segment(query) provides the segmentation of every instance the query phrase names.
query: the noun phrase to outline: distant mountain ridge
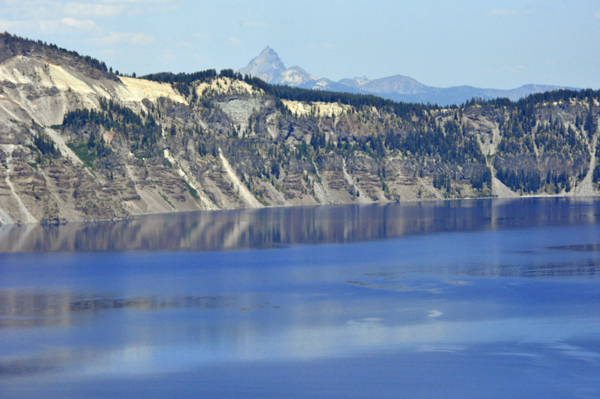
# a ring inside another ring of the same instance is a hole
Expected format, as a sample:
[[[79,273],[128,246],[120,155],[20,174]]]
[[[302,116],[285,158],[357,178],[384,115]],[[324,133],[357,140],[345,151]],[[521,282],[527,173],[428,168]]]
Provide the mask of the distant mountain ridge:
[[[504,97],[514,101],[531,94],[562,89],[578,89],[562,86],[529,84],[513,89],[505,90],[499,89],[479,88],[471,86],[458,86],[442,88],[427,86],[408,76],[396,75],[372,80],[366,77],[345,78],[336,82],[326,78],[318,78],[298,66],[287,68],[276,52],[268,46],[245,67],[237,71],[243,74],[248,74],[262,79],[269,83],[287,85],[295,87],[320,90],[367,94],[372,94],[396,101],[427,103],[443,105],[461,104],[473,98],[491,99],[500,97]]]

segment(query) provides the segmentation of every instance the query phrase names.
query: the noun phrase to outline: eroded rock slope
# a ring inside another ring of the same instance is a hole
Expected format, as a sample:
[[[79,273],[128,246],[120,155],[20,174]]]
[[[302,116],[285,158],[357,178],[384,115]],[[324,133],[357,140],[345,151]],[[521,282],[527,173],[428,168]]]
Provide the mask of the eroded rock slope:
[[[0,38],[0,224],[114,219],[142,214],[259,207],[398,201],[425,199],[545,194],[554,195],[596,195],[600,178],[596,159],[598,91],[540,93],[517,103],[501,100],[449,108],[395,103],[374,97],[283,88],[229,71],[209,71],[188,75],[158,74],[142,79],[114,75],[101,62],[51,46],[2,34]]]

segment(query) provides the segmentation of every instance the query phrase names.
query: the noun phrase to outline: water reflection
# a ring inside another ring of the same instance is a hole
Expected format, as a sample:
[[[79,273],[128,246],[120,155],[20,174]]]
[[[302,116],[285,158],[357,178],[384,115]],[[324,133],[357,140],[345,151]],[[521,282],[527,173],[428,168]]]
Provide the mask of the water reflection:
[[[579,251],[590,252],[600,252],[600,244],[595,243],[597,244],[589,244],[571,245],[557,246],[553,246],[549,247],[550,249],[563,250]]]
[[[477,386],[470,393],[457,390],[449,397],[475,398],[495,387],[502,392],[508,384],[516,389],[491,396],[532,397],[522,393],[554,388],[557,380],[568,385],[563,396],[548,393],[545,397],[574,397],[573,392],[600,393],[597,376],[600,369],[600,291],[598,287],[600,230],[596,224],[600,203],[593,199],[549,199],[478,201],[255,210],[144,217],[124,222],[54,226],[6,226],[0,229],[0,246],[4,252],[42,252],[0,255],[0,397],[41,397],[51,392],[57,397],[83,397],[88,392],[102,392],[96,397],[249,397],[284,397],[304,386],[298,397],[329,397],[341,387],[356,384],[341,397],[377,397],[381,389],[396,383],[386,397],[395,398],[411,384],[417,398],[423,386],[442,386],[434,397],[448,397],[447,385],[468,380]],[[244,379],[270,387],[285,382],[279,393],[270,395],[262,387],[235,384]],[[232,249],[281,247],[263,251],[218,251]],[[325,389],[313,388],[313,381],[326,381]],[[344,245],[289,245],[294,244],[348,243]],[[183,386],[190,388],[190,395],[180,395]],[[289,374],[272,377],[284,368]],[[187,375],[184,384],[175,375]]]
[[[445,231],[468,231],[492,229],[591,223],[595,223],[600,213],[600,198],[525,198],[516,200],[468,200],[372,205],[355,205],[259,209],[253,210],[206,212],[147,216],[119,222],[73,223],[62,225],[13,225],[0,227],[0,252],[165,250],[174,251],[204,251],[278,247],[282,245],[298,244],[355,242]]]
[[[501,286],[477,287],[476,281],[460,286],[469,295],[458,299],[441,295],[443,291],[420,290],[425,296],[415,299],[408,296],[381,297],[372,295],[371,291],[362,292],[359,300],[352,301],[342,297],[313,301],[303,300],[281,309],[269,307],[257,308],[251,313],[235,307],[226,315],[203,308],[188,308],[176,313],[162,307],[140,310],[139,315],[126,314],[123,308],[90,314],[86,324],[72,323],[68,331],[30,328],[20,331],[26,342],[38,342],[28,348],[19,340],[12,356],[0,356],[0,379],[16,375],[33,375],[44,372],[65,370],[69,375],[85,374],[90,375],[115,374],[119,376],[175,372],[202,365],[229,362],[288,361],[366,356],[378,356],[384,353],[426,352],[443,353],[463,352],[472,357],[476,348],[478,356],[490,357],[497,347],[484,348],[495,343],[509,343],[509,353],[521,353],[548,358],[541,350],[553,350],[555,358],[565,354],[600,365],[600,355],[593,347],[585,349],[582,342],[578,350],[565,351],[566,341],[572,347],[583,337],[594,337],[600,333],[598,306],[575,310],[576,301],[571,300],[579,287],[543,285],[535,287],[513,287],[511,294],[530,301],[531,310],[524,312],[515,304],[487,300],[474,294],[482,288],[494,291],[507,290]],[[568,302],[561,305],[559,299],[542,301],[555,309],[549,310],[536,304],[537,290],[549,289],[548,298],[563,290]],[[588,302],[594,295],[590,292],[581,295]]]
[[[171,308],[221,309],[237,305],[237,298],[230,296],[196,296],[192,295],[178,296],[153,296],[125,297],[96,294],[78,294],[71,292],[49,293],[42,293],[17,290],[0,290],[0,327],[17,326],[30,326],[68,324],[82,320],[74,316],[79,316],[105,310],[124,309],[144,311]]]

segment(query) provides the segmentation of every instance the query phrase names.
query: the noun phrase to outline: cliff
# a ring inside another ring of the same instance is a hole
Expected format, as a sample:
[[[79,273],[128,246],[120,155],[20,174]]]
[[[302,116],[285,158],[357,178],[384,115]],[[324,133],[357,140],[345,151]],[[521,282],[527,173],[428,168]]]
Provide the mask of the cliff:
[[[427,199],[532,195],[597,195],[600,170],[596,168],[597,123],[600,93],[593,91],[560,91],[534,95],[516,103],[506,100],[472,102],[453,108],[396,103],[371,96],[312,91],[272,85],[231,71],[150,75],[145,79],[113,75],[102,62],[66,50],[0,33],[0,224],[116,219],[143,214],[276,206],[385,202]]]

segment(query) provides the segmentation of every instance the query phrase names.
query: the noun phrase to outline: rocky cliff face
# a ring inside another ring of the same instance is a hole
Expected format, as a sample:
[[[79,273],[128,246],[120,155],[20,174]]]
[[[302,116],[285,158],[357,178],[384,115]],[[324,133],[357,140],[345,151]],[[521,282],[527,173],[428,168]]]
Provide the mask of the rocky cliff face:
[[[143,214],[276,206],[382,202],[426,199],[543,194],[562,195],[593,195],[597,193],[596,152],[598,105],[598,92],[564,92],[549,99],[541,95],[522,104],[506,103],[471,104],[463,109],[400,105],[365,97],[346,95],[333,102],[331,96],[294,89],[287,91],[229,72],[214,77],[208,74],[197,80],[168,83],[115,76],[97,61],[37,43],[0,34],[0,224],[114,219]]]

